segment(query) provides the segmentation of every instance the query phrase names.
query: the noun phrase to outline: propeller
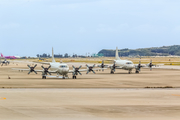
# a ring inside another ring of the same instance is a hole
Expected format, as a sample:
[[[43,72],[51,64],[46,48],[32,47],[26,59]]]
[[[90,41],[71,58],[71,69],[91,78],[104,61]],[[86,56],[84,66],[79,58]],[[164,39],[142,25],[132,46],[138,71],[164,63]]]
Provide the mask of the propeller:
[[[104,65],[104,60],[102,60],[102,64],[100,65],[98,65],[98,67],[103,68],[107,65]],[[104,71],[104,69],[101,70]]]
[[[79,70],[82,66],[78,67],[80,68],[72,66],[74,71],[73,73],[73,77],[74,75],[78,75],[78,72],[81,76],[82,75]]]
[[[30,71],[27,73],[30,74],[32,72],[36,73],[37,75],[37,73],[34,69],[37,65],[37,63],[34,67],[30,67],[30,65],[26,65],[29,67]]]
[[[3,66],[3,64],[7,65],[8,63],[8,66],[10,62],[5,59],[2,63],[1,66]]]
[[[86,74],[87,74],[92,71],[95,75],[96,74],[93,69],[95,67],[95,63],[93,66],[90,66],[86,65],[88,69]]]
[[[149,70],[152,70],[152,66],[155,66],[152,64],[152,60],[151,60],[148,67],[151,69]]]
[[[50,65],[48,68],[44,68],[44,66],[40,66],[42,67],[44,71],[43,72],[44,75],[47,75],[47,72],[50,76],[52,74],[47,70],[50,70],[48,69],[52,67]]]
[[[142,68],[141,61],[139,61],[139,63],[137,67],[137,70],[141,71],[141,66]]]
[[[111,66],[111,70],[113,70],[115,72],[116,65],[115,64],[116,62],[114,60],[114,64]]]

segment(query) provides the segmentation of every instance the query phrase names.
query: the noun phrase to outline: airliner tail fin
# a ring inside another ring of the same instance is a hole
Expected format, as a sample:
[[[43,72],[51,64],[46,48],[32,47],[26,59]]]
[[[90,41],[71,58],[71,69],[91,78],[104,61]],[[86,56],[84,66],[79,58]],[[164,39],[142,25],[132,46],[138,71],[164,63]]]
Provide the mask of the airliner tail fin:
[[[2,53],[1,52],[1,57],[4,57]]]

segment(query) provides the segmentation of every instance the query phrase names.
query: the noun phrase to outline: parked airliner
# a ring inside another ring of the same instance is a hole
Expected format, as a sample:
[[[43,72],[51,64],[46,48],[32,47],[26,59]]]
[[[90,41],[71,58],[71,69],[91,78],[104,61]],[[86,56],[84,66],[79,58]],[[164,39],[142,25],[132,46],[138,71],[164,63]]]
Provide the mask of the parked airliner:
[[[17,56],[4,56],[1,52],[1,58],[10,59],[17,59],[21,57]]]

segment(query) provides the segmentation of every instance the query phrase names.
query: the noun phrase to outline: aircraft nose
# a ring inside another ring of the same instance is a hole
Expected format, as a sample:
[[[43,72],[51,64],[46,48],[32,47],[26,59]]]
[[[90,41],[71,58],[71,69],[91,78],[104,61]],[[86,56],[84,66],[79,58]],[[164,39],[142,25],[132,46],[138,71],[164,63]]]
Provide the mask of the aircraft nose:
[[[132,65],[129,65],[128,68],[134,68],[134,67],[133,63]]]
[[[66,69],[65,67],[62,71],[62,72],[67,73],[68,71],[67,67]]]

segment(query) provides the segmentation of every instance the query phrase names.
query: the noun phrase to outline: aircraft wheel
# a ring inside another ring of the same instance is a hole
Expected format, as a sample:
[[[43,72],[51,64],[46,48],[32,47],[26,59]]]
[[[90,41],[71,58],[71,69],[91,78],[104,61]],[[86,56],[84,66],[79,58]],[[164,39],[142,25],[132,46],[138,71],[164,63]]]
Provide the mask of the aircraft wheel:
[[[76,76],[73,76],[73,79],[76,79]]]
[[[137,73],[139,73],[139,71],[134,72]]]
[[[46,79],[46,76],[42,76],[42,79]]]
[[[112,71],[109,73],[114,74],[114,72]]]

